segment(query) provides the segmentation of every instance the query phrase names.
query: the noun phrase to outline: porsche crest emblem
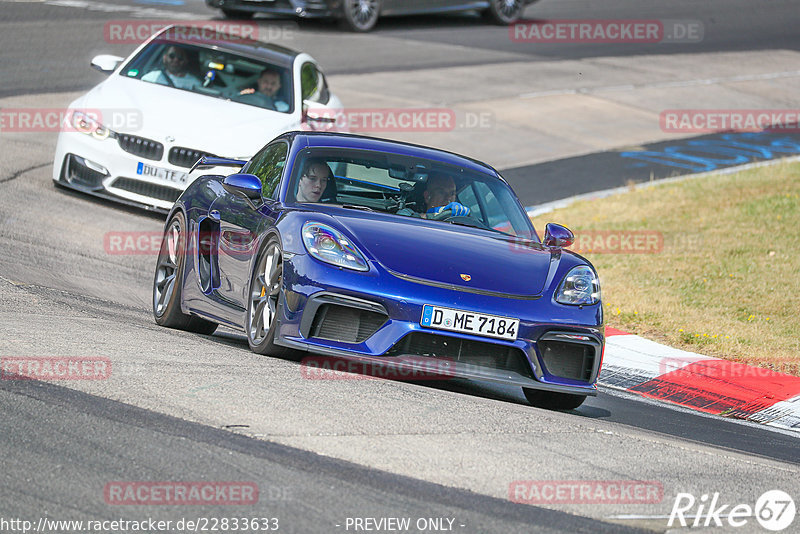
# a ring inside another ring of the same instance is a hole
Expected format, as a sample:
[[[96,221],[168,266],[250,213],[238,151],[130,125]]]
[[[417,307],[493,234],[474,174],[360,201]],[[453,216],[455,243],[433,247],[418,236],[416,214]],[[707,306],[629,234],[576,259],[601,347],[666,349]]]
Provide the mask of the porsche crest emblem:
[[[471,280],[471,275],[462,273],[460,276],[463,281],[468,282]]]

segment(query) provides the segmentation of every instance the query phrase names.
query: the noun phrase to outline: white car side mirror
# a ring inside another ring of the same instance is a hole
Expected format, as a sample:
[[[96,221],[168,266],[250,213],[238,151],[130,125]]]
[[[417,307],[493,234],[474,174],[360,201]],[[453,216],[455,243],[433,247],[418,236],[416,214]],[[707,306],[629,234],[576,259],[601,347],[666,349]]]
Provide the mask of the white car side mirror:
[[[337,110],[328,107],[324,105],[306,100],[303,103],[303,122],[314,122],[326,124],[335,124],[337,121],[336,114]]]
[[[112,55],[103,54],[94,57],[91,62],[91,66],[97,70],[106,74],[111,74],[119,65],[124,59],[124,58]]]

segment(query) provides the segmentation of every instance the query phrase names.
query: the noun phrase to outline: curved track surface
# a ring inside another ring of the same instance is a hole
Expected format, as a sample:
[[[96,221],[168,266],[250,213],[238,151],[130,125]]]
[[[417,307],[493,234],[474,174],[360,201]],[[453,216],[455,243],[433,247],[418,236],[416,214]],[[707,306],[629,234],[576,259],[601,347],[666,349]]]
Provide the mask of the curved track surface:
[[[114,370],[108,381],[68,383],[0,382],[0,452],[6,460],[0,478],[0,517],[9,518],[99,519],[117,517],[174,519],[189,516],[278,516],[287,532],[344,532],[346,517],[448,517],[459,532],[618,531],[626,527],[663,530],[677,493],[719,493],[727,503],[753,503],[765,491],[778,488],[800,496],[797,436],[757,427],[698,415],[604,391],[573,413],[548,412],[527,406],[519,390],[466,382],[415,384],[378,380],[313,381],[304,379],[297,362],[251,355],[242,336],[226,330],[207,338],[158,328],[150,316],[150,287],[155,257],[152,253],[118,254],[108,250],[103,239],[111,231],[160,232],[163,222],[157,217],[53,188],[50,178],[55,133],[0,133],[0,271],[0,356],[107,356]],[[590,56],[638,57],[656,52],[651,46],[512,48],[506,30],[482,25],[469,16],[387,20],[375,35],[342,35],[323,22],[261,21],[262,26],[290,28],[291,46],[309,50],[345,88],[359,72],[385,71],[413,78],[414,69],[581,60]],[[85,67],[87,57],[100,52],[126,53],[133,47],[102,42],[103,22],[128,17],[209,17],[200,3],[171,6],[132,3],[47,1],[43,2],[3,2],[1,107],[59,107],[103,78]],[[698,11],[695,3],[613,2],[600,9],[585,2],[545,2],[529,10],[528,17],[661,18],[703,20],[707,38],[679,53],[784,52],[798,49],[796,2],[771,2],[757,10],[751,2],[708,2]],[[103,485],[113,481],[180,481],[201,480],[255,481],[262,491],[258,505],[249,508],[110,506],[103,500]],[[509,485],[518,480],[654,480],[664,488],[663,500],[646,504],[548,503],[545,508],[509,502]],[[443,74],[439,87],[458,86],[460,81]],[[668,57],[670,47],[656,49]]]

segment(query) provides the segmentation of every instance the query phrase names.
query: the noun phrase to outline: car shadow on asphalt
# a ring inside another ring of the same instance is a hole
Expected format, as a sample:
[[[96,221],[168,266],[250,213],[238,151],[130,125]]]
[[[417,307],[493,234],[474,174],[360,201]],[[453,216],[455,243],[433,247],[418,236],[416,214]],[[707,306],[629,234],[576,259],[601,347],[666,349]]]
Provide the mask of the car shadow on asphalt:
[[[405,380],[381,377],[374,377],[378,379],[390,380],[397,382],[408,382],[422,387],[462,394],[475,397],[528,406],[529,404],[522,393],[522,388],[484,381],[450,378],[418,380]],[[207,339],[227,346],[249,350],[245,335],[225,327],[221,327],[212,336],[202,336]],[[612,414],[607,410],[596,406],[592,406],[594,397],[590,397],[580,408],[566,412],[579,416],[592,419],[608,418]],[[277,358],[303,366],[303,358],[310,356],[309,353],[300,352],[290,356],[266,356],[270,358]],[[340,360],[336,358],[332,360]]]
[[[106,207],[113,210],[135,215],[142,216],[153,220],[166,222],[166,214],[141,207],[125,204],[109,199],[70,189],[54,182],[53,183],[55,188],[59,193],[76,199],[80,199]]]
[[[506,28],[492,23],[485,19],[476,12],[464,12],[462,13],[455,13],[431,15],[417,15],[381,17],[372,33],[409,31],[410,30],[435,30],[458,29],[470,26],[476,26],[494,28],[499,28],[507,32]],[[334,19],[301,19],[289,16],[272,15],[259,12],[252,20],[253,22],[280,26],[290,29],[298,29],[303,32],[332,32],[355,35],[354,33],[341,30]],[[228,20],[220,16],[216,16],[212,20]]]

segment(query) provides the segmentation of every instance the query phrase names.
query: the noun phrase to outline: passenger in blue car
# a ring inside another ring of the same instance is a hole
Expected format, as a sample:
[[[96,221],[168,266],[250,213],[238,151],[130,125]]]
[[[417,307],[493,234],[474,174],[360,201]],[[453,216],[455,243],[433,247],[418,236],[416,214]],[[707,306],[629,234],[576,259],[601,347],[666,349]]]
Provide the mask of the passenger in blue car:
[[[319,202],[322,198],[329,184],[333,179],[333,174],[325,161],[311,159],[307,163],[298,183],[298,189],[296,195],[297,202]]]

